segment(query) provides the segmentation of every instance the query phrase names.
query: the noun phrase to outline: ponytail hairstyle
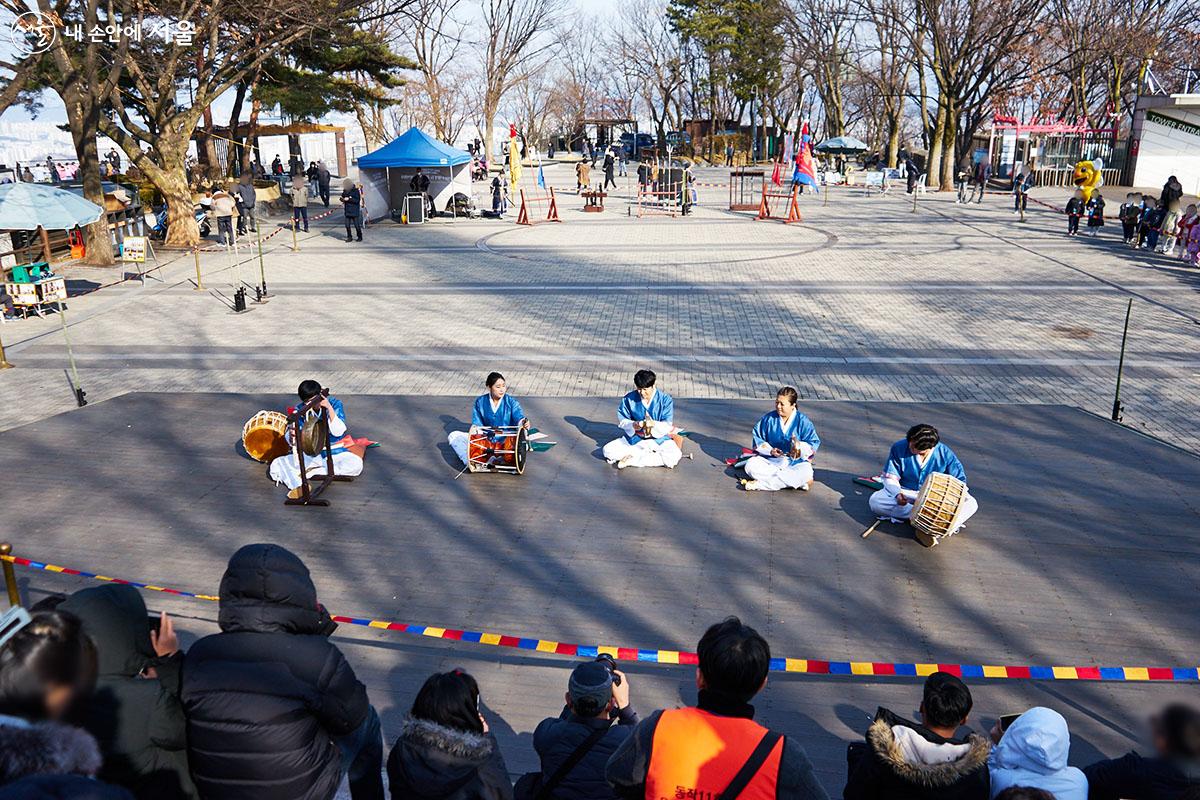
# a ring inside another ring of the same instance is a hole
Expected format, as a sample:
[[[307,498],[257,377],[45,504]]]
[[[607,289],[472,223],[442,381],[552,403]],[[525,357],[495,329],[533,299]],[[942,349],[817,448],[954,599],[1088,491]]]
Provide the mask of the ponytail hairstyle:
[[[70,687],[75,698],[90,695],[96,679],[97,661],[95,646],[83,630],[81,621],[70,613],[59,611],[45,611],[32,614],[29,622],[0,646],[0,713],[33,722],[44,721],[56,715],[46,705],[46,695],[53,688]]]

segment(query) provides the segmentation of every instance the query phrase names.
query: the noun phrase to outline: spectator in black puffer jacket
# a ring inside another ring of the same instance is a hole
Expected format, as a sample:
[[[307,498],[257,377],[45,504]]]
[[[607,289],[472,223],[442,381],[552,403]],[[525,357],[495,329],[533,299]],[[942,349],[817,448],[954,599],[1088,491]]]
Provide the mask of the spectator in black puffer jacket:
[[[608,760],[633,731],[639,720],[629,701],[629,684],[627,676],[601,660],[579,664],[570,675],[565,707],[560,717],[544,719],[536,728],[533,742],[541,763],[540,782],[530,783],[530,797],[534,796],[537,787],[550,782],[566,761],[594,735],[599,735],[573,767],[552,789],[552,796],[560,800],[612,800],[618,797],[606,780],[605,771]]]
[[[460,670],[432,675],[421,688],[386,764],[392,800],[511,800],[513,793],[506,766],[495,739],[490,733],[479,708],[480,694],[475,678]]]
[[[183,709],[179,699],[180,671],[183,659],[171,620],[165,613],[160,616],[158,631],[152,631],[146,607],[140,592],[130,585],[110,584],[78,590],[57,607],[77,616],[96,647],[98,662],[97,686],[82,717],[83,726],[98,739],[105,762],[99,774],[102,779],[129,788],[139,800],[189,799],[197,797],[188,770]]]
[[[327,800],[335,795],[343,775],[348,773],[353,800],[382,800],[382,742],[378,716],[369,704],[366,691],[339,649],[327,639],[336,626],[319,602],[306,566],[290,551],[272,543],[242,546],[232,557],[220,585],[219,633],[203,638],[191,647],[184,660],[182,697],[187,718],[189,761],[196,786],[202,798],[214,800]]]
[[[1183,800],[1187,792],[1200,790],[1200,711],[1181,704],[1172,704],[1152,720],[1153,739],[1157,755],[1145,758],[1134,751],[1120,758],[1097,762],[1084,769],[1089,785],[1089,800],[1115,800],[1122,797],[1131,800]]]

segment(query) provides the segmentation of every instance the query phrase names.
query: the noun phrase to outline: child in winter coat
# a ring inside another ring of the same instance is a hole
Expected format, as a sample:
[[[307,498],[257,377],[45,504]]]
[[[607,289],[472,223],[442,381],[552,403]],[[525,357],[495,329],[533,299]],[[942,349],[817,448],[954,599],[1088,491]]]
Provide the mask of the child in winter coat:
[[[1200,257],[1200,219],[1189,227],[1188,236],[1185,249],[1186,251],[1185,259],[1190,266],[1196,266],[1197,262]]]
[[[1067,222],[1067,236],[1073,236],[1077,235],[1080,218],[1085,214],[1085,206],[1083,198],[1083,194],[1081,190],[1076,190],[1073,196],[1067,203],[1065,211],[1068,217]]]
[[[1140,200],[1136,194],[1127,192],[1126,202],[1121,205],[1118,215],[1122,225],[1124,243],[1129,246],[1135,239],[1137,231],[1137,225],[1140,214]]]
[[[1189,204],[1186,208],[1177,226],[1177,239],[1179,246],[1179,258],[1187,260],[1187,244],[1191,228],[1200,222],[1200,216],[1197,212],[1197,208],[1195,204]]]
[[[1086,203],[1087,221],[1090,235],[1096,236],[1099,230],[1104,224],[1104,215],[1105,201],[1101,193],[1097,189]]]
[[[1157,207],[1157,203],[1152,197],[1145,197],[1144,205],[1140,216],[1138,230],[1137,247],[1154,249],[1157,243],[1158,235],[1158,226],[1161,221],[1161,215]]]
[[[1171,200],[1164,214],[1161,226],[1162,236],[1158,252],[1168,255],[1173,255],[1177,232],[1177,225],[1180,217],[1178,200]]]

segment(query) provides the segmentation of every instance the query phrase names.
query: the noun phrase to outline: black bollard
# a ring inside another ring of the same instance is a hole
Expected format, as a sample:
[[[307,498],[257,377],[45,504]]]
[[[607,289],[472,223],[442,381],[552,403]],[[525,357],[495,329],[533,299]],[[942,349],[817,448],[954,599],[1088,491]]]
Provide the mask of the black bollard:
[[[78,408],[86,406],[88,402],[85,398],[87,393],[82,387],[77,387],[75,390],[75,394]]]
[[[234,309],[235,313],[241,313],[247,311],[245,287],[239,287],[234,296]]]

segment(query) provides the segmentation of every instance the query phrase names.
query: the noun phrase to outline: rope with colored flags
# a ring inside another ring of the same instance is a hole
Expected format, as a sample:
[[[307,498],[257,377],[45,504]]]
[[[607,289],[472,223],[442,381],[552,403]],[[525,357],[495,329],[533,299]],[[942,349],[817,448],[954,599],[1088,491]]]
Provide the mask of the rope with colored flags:
[[[925,677],[937,671],[944,671],[964,678],[1117,681],[1200,681],[1200,667],[1125,667],[1001,665],[899,662],[836,661],[779,657],[771,659],[770,670],[778,672],[847,676]],[[635,648],[606,645],[584,645],[534,638],[338,615],[330,615],[335,622],[445,640],[466,642],[592,659],[601,654],[607,654],[618,660],[648,663],[692,665],[699,663],[697,654],[687,651]],[[0,555],[0,560],[27,568],[133,586],[137,588],[206,601],[220,601],[217,596],[189,592],[148,583],[121,579],[10,555]]]

